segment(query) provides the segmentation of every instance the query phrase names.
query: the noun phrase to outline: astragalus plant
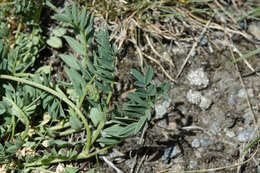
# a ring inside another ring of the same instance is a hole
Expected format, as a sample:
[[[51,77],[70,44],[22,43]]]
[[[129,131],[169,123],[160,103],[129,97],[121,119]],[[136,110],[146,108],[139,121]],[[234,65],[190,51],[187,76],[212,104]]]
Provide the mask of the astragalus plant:
[[[47,169],[44,165],[61,162],[81,159],[85,159],[105,151],[129,137],[138,133],[151,118],[151,112],[157,99],[162,97],[166,97],[165,92],[168,86],[165,82],[158,86],[152,84],[153,70],[151,66],[147,67],[147,71],[144,74],[134,69],[130,70],[136,80],[134,90],[128,93],[128,100],[122,105],[115,104],[112,99],[114,95],[115,79],[115,59],[119,52],[109,43],[109,35],[107,29],[100,29],[96,32],[93,26],[94,15],[87,13],[86,8],[79,8],[74,4],[70,9],[67,5],[63,13],[57,13],[52,17],[68,30],[67,34],[62,36],[63,39],[71,49],[65,53],[57,55],[65,64],[64,68],[67,78],[62,81],[53,81],[52,74],[55,74],[50,66],[46,65],[39,68],[33,73],[27,68],[20,73],[13,70],[13,64],[16,64],[20,55],[2,40],[0,42],[0,77],[1,81],[0,110],[0,117],[1,121],[0,132],[1,141],[0,148],[0,162],[7,165],[6,167],[13,170],[29,170],[37,168]],[[78,141],[74,137],[69,142],[67,136],[73,134],[77,135]],[[21,154],[23,150],[27,154]]]

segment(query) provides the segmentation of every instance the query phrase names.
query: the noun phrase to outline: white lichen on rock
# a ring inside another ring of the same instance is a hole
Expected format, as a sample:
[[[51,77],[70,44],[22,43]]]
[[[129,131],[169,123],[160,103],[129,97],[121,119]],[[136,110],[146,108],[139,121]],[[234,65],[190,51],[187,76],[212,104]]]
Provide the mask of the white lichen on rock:
[[[190,71],[187,77],[187,78],[191,85],[201,86],[202,87],[206,88],[208,86],[209,82],[208,76],[206,74],[203,70],[202,68],[198,68],[200,69],[192,70]]]

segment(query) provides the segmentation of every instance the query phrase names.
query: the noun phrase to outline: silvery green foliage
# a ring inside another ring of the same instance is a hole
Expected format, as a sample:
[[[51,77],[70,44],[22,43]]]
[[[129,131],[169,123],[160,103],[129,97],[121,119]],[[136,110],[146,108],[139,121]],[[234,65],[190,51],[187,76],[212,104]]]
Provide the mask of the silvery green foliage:
[[[67,52],[57,55],[65,63],[64,70],[68,78],[64,81],[51,82],[51,68],[47,67],[36,70],[36,74],[26,73],[26,77],[20,78],[33,83],[35,87],[19,83],[1,79],[0,111],[0,115],[3,119],[0,129],[1,140],[8,140],[10,135],[12,140],[16,141],[14,149],[9,145],[0,145],[0,160],[7,160],[14,156],[15,152],[23,146],[29,146],[35,150],[41,147],[41,152],[23,157],[26,162],[18,167],[26,167],[49,164],[59,161],[68,161],[86,157],[85,153],[85,148],[90,147],[91,150],[94,143],[98,143],[102,147],[119,143],[126,138],[136,134],[141,131],[144,126],[151,118],[151,112],[157,99],[162,97],[166,98],[165,92],[169,86],[164,82],[158,87],[152,83],[154,72],[150,65],[143,74],[135,69],[130,70],[136,80],[135,85],[135,91],[128,94],[128,101],[121,106],[112,104],[111,99],[113,95],[115,78],[115,58],[119,52],[109,43],[109,35],[107,29],[100,29],[95,31],[93,25],[94,15],[87,12],[85,7],[80,9],[77,5],[73,4],[72,8],[66,7],[64,12],[55,14],[52,19],[57,20],[66,26],[66,31],[71,31],[60,35],[66,42],[73,52]],[[0,39],[0,79],[2,74],[17,74],[27,71],[29,67],[34,64],[35,58],[28,61],[25,54],[21,56],[22,60],[15,58],[20,52],[29,51],[33,55],[34,46],[33,42],[30,47],[21,48],[18,46],[8,50],[6,45]],[[89,129],[88,137],[79,141],[68,142],[59,138],[64,135],[84,130],[88,131],[87,125]],[[51,120],[45,120],[44,118],[47,113]],[[23,45],[23,39],[19,40],[19,44]],[[86,117],[87,124],[83,121]],[[17,127],[23,127],[21,131]],[[47,144],[42,143],[47,140]],[[48,150],[43,149],[45,146]],[[38,55],[36,51],[35,57]],[[25,40],[29,38],[24,37]],[[77,116],[81,114],[84,116]],[[29,133],[30,130],[34,131]]]

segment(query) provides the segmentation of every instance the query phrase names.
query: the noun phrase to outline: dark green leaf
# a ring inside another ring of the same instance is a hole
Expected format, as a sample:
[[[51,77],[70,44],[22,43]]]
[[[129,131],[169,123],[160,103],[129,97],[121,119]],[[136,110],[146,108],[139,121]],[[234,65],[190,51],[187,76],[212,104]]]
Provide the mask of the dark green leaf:
[[[112,138],[106,138],[102,137],[100,138],[96,141],[102,144],[109,145],[118,144],[120,141],[120,139]]]
[[[71,21],[70,17],[64,14],[55,14],[52,18],[59,21],[66,23],[70,23]]]
[[[45,42],[50,46],[57,49],[62,47],[62,40],[59,38],[55,36],[52,36]]]
[[[97,108],[92,108],[90,112],[90,118],[92,122],[94,125],[95,126],[97,126],[100,121],[105,121],[105,113],[101,111]]]
[[[139,82],[143,82],[144,83],[145,82],[144,77],[140,72],[135,69],[131,69],[131,73]]]
[[[156,89],[155,85],[150,85],[147,90],[147,95],[152,96],[154,96],[156,93]]]
[[[122,127],[118,124],[116,124],[110,127],[105,128],[102,132],[102,136],[105,137],[120,137],[120,131],[124,130],[123,129],[123,127]]]
[[[148,85],[152,80],[153,74],[153,70],[151,66],[149,66],[147,71],[145,75],[145,84]]]
[[[81,76],[77,71],[73,69],[68,69],[65,65],[64,69],[66,73],[71,81],[73,85],[73,87],[75,90],[78,96],[81,97],[83,93],[84,89],[85,91],[86,84],[85,80],[83,80]]]
[[[143,127],[147,120],[147,118],[148,117],[145,116],[141,117],[136,126],[134,132],[134,134],[138,133]]]
[[[120,131],[120,136],[127,137],[132,136],[130,135],[134,135],[137,124],[136,122],[134,123],[132,123],[127,126],[123,128],[124,129]]]
[[[64,171],[61,173],[77,173],[79,170],[79,168],[73,167],[66,167]]]
[[[69,36],[64,36],[65,39],[70,46],[74,51],[80,55],[85,55],[85,51],[84,44],[82,44],[73,38]]]
[[[61,37],[65,35],[67,30],[64,28],[55,28],[52,32],[53,35],[59,37]]]
[[[76,116],[72,115],[71,117],[70,115],[70,119],[69,122],[72,128],[76,130],[77,130],[81,129],[83,125],[82,124],[81,122]]]
[[[83,7],[82,12],[81,10],[80,21],[80,27],[81,29],[85,28],[85,27],[87,23],[87,19],[86,16],[87,18],[86,7]]]
[[[139,87],[145,87],[147,85],[142,81],[136,81],[134,84]]]
[[[128,95],[129,98],[143,106],[146,106],[147,104],[146,100],[141,99],[135,92],[129,92]]]
[[[73,3],[72,10],[72,14],[73,20],[75,25],[78,25],[78,8],[76,4],[77,3]]]
[[[79,62],[72,54],[68,55],[65,54],[61,54],[59,55],[64,62],[69,66],[77,70],[80,70],[80,65],[79,65],[80,63]]]
[[[6,112],[6,109],[3,103],[4,102],[0,102],[0,115]]]

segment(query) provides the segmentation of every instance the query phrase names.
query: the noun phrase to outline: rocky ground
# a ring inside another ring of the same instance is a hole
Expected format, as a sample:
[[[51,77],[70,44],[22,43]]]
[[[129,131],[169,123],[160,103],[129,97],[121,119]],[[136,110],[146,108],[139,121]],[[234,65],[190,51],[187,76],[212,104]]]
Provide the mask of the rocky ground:
[[[183,20],[173,15],[153,22],[144,24],[138,23],[137,15],[130,19],[130,15],[124,14],[118,17],[119,21],[104,17],[97,10],[95,23],[96,27],[102,26],[106,19],[111,35],[111,39],[117,47],[124,49],[118,57],[117,66],[119,81],[126,86],[125,90],[131,89],[131,82],[128,77],[131,67],[139,68],[151,64],[154,68],[156,76],[153,82],[157,84],[167,80],[170,84],[169,100],[162,100],[155,105],[154,115],[152,120],[142,133],[127,140],[103,156],[100,156],[101,164],[100,172],[153,173],[193,171],[197,172],[236,172],[251,173],[260,171],[258,146],[254,145],[244,152],[246,146],[254,139],[258,137],[259,123],[255,120],[259,119],[260,88],[259,71],[260,63],[258,54],[237,63],[230,63],[235,59],[260,47],[260,23],[259,16],[250,16],[240,21],[234,20],[234,14],[246,15],[255,8],[259,7],[259,3],[255,1],[222,1],[206,2],[200,5],[193,3],[165,3],[164,5],[183,16]],[[98,167],[95,160],[80,163],[85,169]],[[189,12],[193,6],[199,9],[212,9],[212,13]],[[145,15],[155,16],[163,13],[155,7],[148,7],[155,10]],[[139,32],[135,36],[134,32]]]

